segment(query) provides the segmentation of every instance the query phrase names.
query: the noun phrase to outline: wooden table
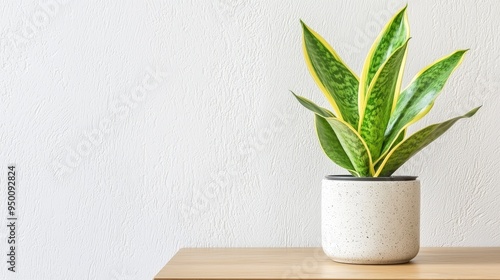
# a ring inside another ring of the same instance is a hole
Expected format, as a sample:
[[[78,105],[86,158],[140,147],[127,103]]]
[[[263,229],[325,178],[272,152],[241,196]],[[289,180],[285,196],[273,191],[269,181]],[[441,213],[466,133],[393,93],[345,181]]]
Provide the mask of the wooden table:
[[[353,265],[336,263],[327,258],[320,248],[216,248],[194,249],[181,249],[154,278],[158,280],[163,279],[290,279],[500,279],[500,247],[498,248],[422,248],[418,256],[409,263],[398,265]]]

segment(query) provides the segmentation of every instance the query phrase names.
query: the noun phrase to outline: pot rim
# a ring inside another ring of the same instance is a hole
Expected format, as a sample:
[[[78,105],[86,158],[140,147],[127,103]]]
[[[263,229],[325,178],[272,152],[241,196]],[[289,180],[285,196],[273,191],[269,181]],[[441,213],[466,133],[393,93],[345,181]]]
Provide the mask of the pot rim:
[[[380,177],[355,177],[351,175],[326,175],[324,179],[328,180],[339,181],[414,181],[419,177],[417,176],[402,176]]]

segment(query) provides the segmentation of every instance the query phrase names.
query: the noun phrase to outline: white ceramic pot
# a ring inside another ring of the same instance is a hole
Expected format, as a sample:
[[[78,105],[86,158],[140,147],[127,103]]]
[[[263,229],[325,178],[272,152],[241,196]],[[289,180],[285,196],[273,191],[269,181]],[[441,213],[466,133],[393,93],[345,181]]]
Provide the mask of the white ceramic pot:
[[[335,261],[345,263],[368,264],[389,264],[404,263],[409,261],[416,256],[419,250],[420,226],[420,182],[414,177],[368,178],[357,178],[349,176],[326,176],[322,183],[322,246],[326,255]]]

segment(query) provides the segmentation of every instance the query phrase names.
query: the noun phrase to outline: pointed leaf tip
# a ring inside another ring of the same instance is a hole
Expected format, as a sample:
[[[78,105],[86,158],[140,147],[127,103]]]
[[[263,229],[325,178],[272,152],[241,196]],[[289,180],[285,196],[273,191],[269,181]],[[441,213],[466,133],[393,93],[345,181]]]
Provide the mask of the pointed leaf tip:
[[[291,91],[291,92],[299,102],[302,105],[316,114],[321,116],[322,117],[326,118],[327,117],[335,117],[335,115],[330,111],[324,108],[317,105],[313,102],[308,99],[301,96],[296,95],[295,93]]]
[[[332,47],[315,31],[304,24],[303,27],[303,48],[305,60],[311,74],[319,87],[337,114],[337,117],[342,120],[346,120],[351,126],[357,126],[359,118],[358,109],[358,99],[359,79],[354,73],[342,60]]]
[[[368,89],[372,83],[374,77],[379,69],[383,65],[396,49],[400,47],[407,42],[409,35],[409,29],[406,11],[407,5],[406,5],[394,15],[384,27],[371,47],[369,52],[365,60],[361,76],[359,94],[360,104],[364,104],[366,101]],[[365,108],[360,108],[360,115],[364,109]]]
[[[474,116],[477,112],[483,105],[481,105],[473,109],[464,116],[470,117]]]
[[[431,125],[420,130],[394,147],[389,153],[379,167],[375,175],[376,176],[389,176],[414,155],[443,134],[459,120],[465,118],[470,118],[478,111],[481,106],[479,106],[471,110],[465,114],[448,120],[444,122]]]
[[[385,154],[393,144],[395,140],[402,130],[406,129],[410,125],[421,119],[429,112],[433,105],[435,100],[441,91],[452,73],[462,61],[465,50],[458,50],[449,55],[438,60],[432,63],[419,72],[413,79],[409,86],[400,94],[395,109],[390,118],[385,135],[385,140],[381,155]]]
[[[300,19],[300,23],[302,27],[302,28],[306,29],[307,28],[308,30],[308,27],[302,19]]]

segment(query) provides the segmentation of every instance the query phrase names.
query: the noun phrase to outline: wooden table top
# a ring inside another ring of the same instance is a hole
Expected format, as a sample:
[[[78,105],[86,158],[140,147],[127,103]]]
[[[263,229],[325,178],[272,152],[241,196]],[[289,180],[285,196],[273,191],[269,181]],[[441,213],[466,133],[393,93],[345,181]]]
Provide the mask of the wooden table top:
[[[325,256],[321,248],[217,248],[181,249],[156,276],[155,280],[166,279],[295,279],[500,279],[500,247],[494,248],[489,247],[479,248],[421,248],[419,255],[409,263],[397,265],[363,265],[341,264],[332,261]]]

